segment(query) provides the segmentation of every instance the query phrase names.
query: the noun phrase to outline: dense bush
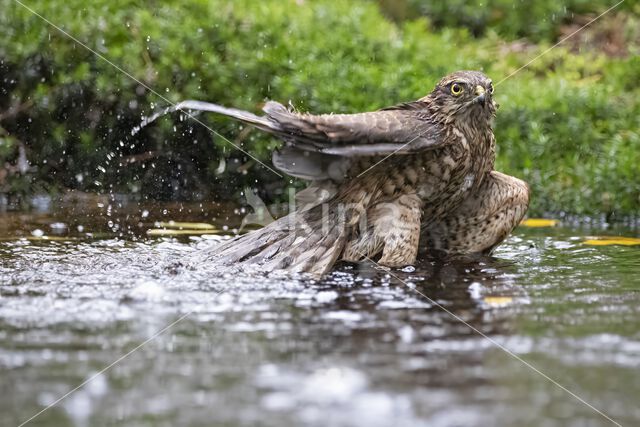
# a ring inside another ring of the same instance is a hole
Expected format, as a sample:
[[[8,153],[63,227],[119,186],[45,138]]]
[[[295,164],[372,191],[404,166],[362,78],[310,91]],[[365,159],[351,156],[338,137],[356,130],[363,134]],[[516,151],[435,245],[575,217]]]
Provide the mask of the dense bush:
[[[84,2],[68,0],[63,8],[54,0],[29,3],[36,11],[139,80],[144,86],[48,25],[15,2],[1,0],[0,25],[9,38],[0,42],[0,164],[8,163],[0,177],[0,193],[75,188],[91,191],[123,190],[157,198],[233,197],[247,184],[273,192],[288,182],[262,167],[199,124],[175,114],[161,120],[132,139],[129,131],[144,116],[167,104],[191,97],[254,110],[267,98],[293,102],[300,110],[345,112],[372,109],[423,96],[443,74],[461,68],[484,69],[496,82],[547,47],[507,45],[495,35],[476,40],[464,29],[433,30],[423,18],[395,24],[384,18],[376,3],[361,1],[205,0],[178,2],[138,2],[130,0]],[[530,181],[534,192],[533,211],[556,210],[585,213],[598,211],[636,213],[640,198],[638,134],[639,59],[608,59],[595,52],[577,56],[560,47],[497,87],[497,100],[502,104],[497,125],[500,169]],[[246,133],[237,125],[205,114],[198,118],[268,164],[269,151],[278,143],[258,132]],[[228,167],[220,174],[223,157]],[[31,165],[25,174],[25,156]],[[160,94],[149,93],[144,84]]]
[[[402,15],[404,18],[421,14],[426,16],[438,27],[467,27],[475,36],[485,34],[489,29],[508,39],[524,37],[536,41],[553,39],[560,35],[560,27],[574,20],[576,16],[583,15],[595,16],[614,6],[619,0],[565,0],[561,1],[547,0],[540,1],[518,0],[450,0],[441,2],[428,0],[406,0],[400,2],[405,4]],[[630,13],[640,13],[640,6],[634,2],[625,1],[615,8]],[[393,0],[382,4],[396,3]]]

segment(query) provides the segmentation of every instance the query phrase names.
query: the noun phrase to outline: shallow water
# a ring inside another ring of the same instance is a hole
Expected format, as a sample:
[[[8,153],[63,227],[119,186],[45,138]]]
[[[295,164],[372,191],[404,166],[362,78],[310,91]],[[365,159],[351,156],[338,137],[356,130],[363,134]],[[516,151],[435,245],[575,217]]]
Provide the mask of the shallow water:
[[[194,261],[199,252],[217,245],[220,236],[149,238],[144,234],[156,221],[169,219],[225,223],[239,220],[232,209],[219,206],[159,205],[143,207],[123,201],[85,199],[57,207],[46,203],[30,213],[0,212],[0,426],[19,425],[130,351],[145,344],[26,425],[49,426],[130,425],[152,426],[203,425],[476,426],[585,426],[613,425],[610,421],[517,359],[521,358],[622,425],[640,425],[640,246],[587,246],[582,243],[586,235],[623,235],[637,237],[639,231],[627,228],[594,229],[566,228],[520,229],[490,258],[443,264],[423,262],[413,270],[384,272],[367,265],[343,265],[321,282],[219,275]]]

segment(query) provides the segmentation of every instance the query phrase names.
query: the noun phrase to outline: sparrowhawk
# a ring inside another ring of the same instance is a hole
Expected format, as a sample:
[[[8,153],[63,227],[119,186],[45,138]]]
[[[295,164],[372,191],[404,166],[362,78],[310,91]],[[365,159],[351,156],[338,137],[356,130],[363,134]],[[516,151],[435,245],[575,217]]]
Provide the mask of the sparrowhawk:
[[[273,154],[273,166],[286,173],[309,181],[309,186],[296,196],[304,203],[299,209],[261,229],[227,242],[209,256],[215,263],[251,265],[266,271],[281,269],[320,275],[328,271],[337,260],[356,261],[373,259],[383,266],[397,267],[414,263],[420,247],[428,253],[462,254],[469,253],[488,253],[508,235],[524,216],[529,203],[529,189],[523,181],[494,171],[495,141],[492,126],[497,107],[493,99],[494,88],[490,79],[478,71],[459,71],[442,78],[432,91],[423,98],[375,111],[355,114],[327,114],[317,115],[296,112],[276,102],[267,102],[262,116],[213,104],[189,101],[179,104],[182,108],[208,110],[232,117],[275,135],[284,141],[284,146]]]

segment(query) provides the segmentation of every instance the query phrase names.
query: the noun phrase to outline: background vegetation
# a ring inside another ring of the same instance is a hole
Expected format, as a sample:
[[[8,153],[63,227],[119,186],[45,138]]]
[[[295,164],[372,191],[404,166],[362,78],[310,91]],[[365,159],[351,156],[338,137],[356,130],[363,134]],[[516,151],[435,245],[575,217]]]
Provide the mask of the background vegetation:
[[[206,100],[256,111],[265,99],[290,100],[298,109],[319,112],[349,112],[372,109],[423,96],[442,75],[457,69],[482,69],[498,82],[614,3],[601,0],[514,2],[501,0],[430,2],[419,0],[395,1],[313,0],[206,0],[141,2],[130,0],[92,1],[30,1],[25,4],[99,54],[103,59],[76,43],[13,0],[0,0],[2,36],[0,40],[0,193],[13,200],[20,195],[68,190],[125,192],[156,199],[236,198],[247,184],[275,197],[289,181],[273,174],[194,121],[175,114],[165,117],[132,139],[129,131],[145,116],[168,104],[189,98]],[[533,191],[532,213],[558,211],[580,214],[636,215],[640,209],[640,24],[640,4],[628,2],[496,87],[497,100],[501,105],[495,129],[499,145],[498,169],[529,181]],[[204,114],[198,118],[265,162],[277,142],[257,132],[245,132],[237,124]]]

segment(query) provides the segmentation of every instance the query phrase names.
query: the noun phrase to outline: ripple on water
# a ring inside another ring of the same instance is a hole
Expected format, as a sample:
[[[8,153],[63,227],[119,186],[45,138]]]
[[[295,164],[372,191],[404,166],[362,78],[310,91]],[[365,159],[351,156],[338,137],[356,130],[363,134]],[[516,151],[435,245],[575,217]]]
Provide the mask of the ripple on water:
[[[638,248],[586,247],[572,230],[554,229],[552,236],[521,230],[496,251],[496,257],[443,263],[424,262],[391,275],[367,265],[342,265],[321,281],[219,273],[193,256],[218,244],[216,239],[165,239],[132,241],[117,239],[35,242],[24,240],[3,242],[0,248],[0,386],[16,389],[0,406],[0,424],[13,425],[57,398],[182,315],[189,315],[105,376],[91,389],[83,390],[51,413],[51,426],[60,415],[78,424],[110,424],[117,419],[138,420],[150,419],[158,425],[183,425],[204,423],[298,425],[562,425],[569,418],[575,425],[597,423],[600,419],[437,306],[436,301],[471,326],[588,397],[626,426],[640,419],[633,397],[640,393],[640,384],[632,379],[640,364],[638,257]]]

